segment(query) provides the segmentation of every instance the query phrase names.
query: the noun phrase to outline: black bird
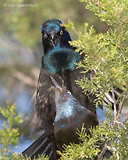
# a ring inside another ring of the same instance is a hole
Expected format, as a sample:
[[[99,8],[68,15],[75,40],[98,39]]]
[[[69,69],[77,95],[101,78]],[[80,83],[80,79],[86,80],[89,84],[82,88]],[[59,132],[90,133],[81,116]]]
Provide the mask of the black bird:
[[[57,19],[53,19],[47,21],[43,23],[41,27],[42,39],[42,43],[44,51],[44,55],[42,59],[42,65],[38,81],[36,100],[35,109],[35,116],[36,122],[35,126],[38,128],[42,129],[43,134],[41,138],[38,139],[35,143],[34,148],[32,144],[32,152],[31,149],[31,145],[27,150],[23,152],[23,155],[27,154],[28,156],[33,157],[34,157],[34,155],[42,154],[44,150],[40,150],[41,145],[42,146],[44,147],[43,142],[41,139],[46,139],[46,147],[48,143],[49,144],[50,144],[48,149],[52,150],[54,152],[50,153],[45,152],[47,155],[51,154],[51,158],[56,156],[54,150],[56,150],[56,146],[53,142],[55,141],[54,132],[54,128],[53,126],[55,118],[56,113],[55,100],[55,88],[50,78],[51,75],[62,87],[64,85],[80,103],[83,107],[84,106],[94,113],[96,113],[96,108],[93,102],[95,98],[95,95],[85,96],[85,94],[83,93],[81,88],[76,84],[75,80],[79,80],[86,74],[79,73],[84,69],[80,68],[76,68],[76,63],[82,60],[82,56],[77,52],[76,52],[74,47],[73,47],[68,43],[72,40],[69,34],[65,29],[66,28],[62,25],[62,21],[61,21]],[[91,73],[87,73],[86,75],[89,79],[90,74]],[[38,147],[37,148],[39,142],[40,146]]]
[[[63,151],[63,149],[62,145],[64,144],[75,143],[79,143],[80,141],[76,132],[81,129],[83,125],[86,129],[86,131],[89,135],[89,129],[92,125],[93,127],[99,124],[96,116],[93,112],[89,111],[86,107],[81,106],[81,105],[77,100],[71,93],[71,92],[66,89],[66,87],[60,87],[60,86],[55,80],[53,77],[50,77],[52,81],[55,86],[55,98],[56,114],[53,126],[54,130],[54,137],[53,142],[51,142],[47,139],[49,138],[45,133],[36,141],[28,148],[23,152],[23,155],[26,155],[25,154],[31,158],[32,160],[34,157],[34,156],[38,157],[38,154],[47,154],[49,157],[49,159],[53,160],[57,159],[56,149]]]
[[[98,125],[98,121],[96,115],[92,112],[88,110],[85,106],[81,106],[81,105],[78,101],[71,93],[71,92],[66,89],[66,87],[60,87],[55,80],[51,76],[52,81],[54,84],[56,88],[55,89],[55,100],[56,110],[56,114],[54,122],[54,133],[56,145],[57,144],[61,149],[63,144],[75,143],[79,143],[78,135],[76,134],[77,130],[81,130],[83,124],[86,129],[86,131],[89,135],[89,129],[91,126],[95,126]]]
[[[55,118],[55,105],[54,98],[55,94],[54,91],[54,87],[49,76],[53,76],[53,77],[61,86],[65,85],[67,88],[73,95],[81,104],[82,106],[86,106],[87,108],[95,113],[96,113],[96,109],[94,104],[93,101],[95,98],[95,96],[87,96],[83,93],[81,88],[76,84],[75,80],[78,80],[85,76],[84,74],[80,73],[82,70],[82,68],[76,69],[76,63],[80,61],[82,59],[81,55],[77,52],[75,50],[69,43],[71,40],[69,33],[67,32],[63,26],[61,21],[57,19],[53,19],[47,21],[42,24],[41,28],[42,38],[42,42],[44,50],[44,55],[42,59],[42,65],[38,81],[36,100],[35,111],[36,118],[36,122],[38,122],[38,125],[46,130],[51,131],[53,127],[53,123]]]

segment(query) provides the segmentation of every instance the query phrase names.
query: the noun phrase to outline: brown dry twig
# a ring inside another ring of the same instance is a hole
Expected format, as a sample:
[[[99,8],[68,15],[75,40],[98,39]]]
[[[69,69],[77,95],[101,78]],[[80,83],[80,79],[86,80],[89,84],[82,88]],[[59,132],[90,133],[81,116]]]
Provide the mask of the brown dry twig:
[[[126,91],[124,95],[123,95],[121,100],[119,104],[119,108],[117,112],[117,118],[120,116],[123,106],[125,100],[128,93],[128,91]]]

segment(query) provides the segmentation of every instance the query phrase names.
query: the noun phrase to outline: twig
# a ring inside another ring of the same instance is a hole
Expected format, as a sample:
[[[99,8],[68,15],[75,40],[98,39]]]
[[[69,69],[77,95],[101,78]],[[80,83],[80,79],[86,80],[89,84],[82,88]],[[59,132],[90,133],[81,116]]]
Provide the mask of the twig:
[[[103,157],[104,155],[107,150],[111,151],[116,152],[116,154],[117,160],[119,160],[119,154],[118,154],[116,149],[113,147],[111,147],[106,144],[105,144],[97,160],[99,160],[103,159]]]
[[[103,157],[103,156],[107,150],[108,149],[106,144],[105,143],[103,148],[104,149],[102,149],[100,154],[97,160],[101,160]]]
[[[127,116],[128,118],[128,113],[122,113],[121,112],[120,117],[124,117]]]
[[[119,106],[117,113],[117,118],[118,118],[122,110],[125,99],[127,95],[128,91],[127,90],[123,96],[122,95],[122,100],[120,101]]]
[[[118,151],[113,147],[107,146],[108,151],[109,150],[113,150],[112,151],[116,152],[116,157],[117,155],[117,160],[119,160],[119,156],[118,152],[115,151]]]
[[[113,89],[111,90],[112,92],[112,97],[114,101],[114,122],[115,124],[117,120],[117,116],[116,105],[117,103],[116,102],[115,95]]]

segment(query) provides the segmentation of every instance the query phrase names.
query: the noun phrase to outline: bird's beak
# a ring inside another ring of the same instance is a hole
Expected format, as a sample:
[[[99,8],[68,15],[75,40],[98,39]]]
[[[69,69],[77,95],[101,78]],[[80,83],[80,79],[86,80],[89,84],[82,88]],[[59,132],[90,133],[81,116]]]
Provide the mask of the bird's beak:
[[[56,31],[52,31],[49,33],[51,40],[54,40],[55,34],[56,36]]]
[[[53,40],[55,35],[53,31],[51,34],[51,39]]]
[[[55,41],[54,40],[55,36],[55,32],[51,32],[50,35],[52,45],[55,46]]]

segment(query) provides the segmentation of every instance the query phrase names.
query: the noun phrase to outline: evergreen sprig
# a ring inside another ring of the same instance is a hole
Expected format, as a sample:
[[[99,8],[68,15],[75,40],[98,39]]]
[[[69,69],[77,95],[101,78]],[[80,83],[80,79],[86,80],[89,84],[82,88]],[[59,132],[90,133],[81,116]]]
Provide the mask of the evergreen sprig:
[[[19,131],[17,127],[14,127],[14,126],[19,124],[22,123],[22,120],[20,115],[16,115],[15,109],[16,105],[12,105],[12,107],[9,103],[7,106],[7,108],[0,108],[0,112],[3,117],[7,119],[7,121],[3,121],[5,122],[1,125],[3,126],[1,130],[0,128],[0,159],[4,160],[8,159],[7,160],[12,157],[11,148],[13,148],[18,142],[19,135]]]

